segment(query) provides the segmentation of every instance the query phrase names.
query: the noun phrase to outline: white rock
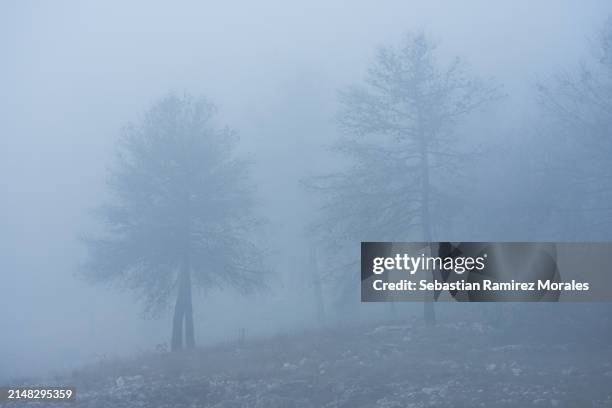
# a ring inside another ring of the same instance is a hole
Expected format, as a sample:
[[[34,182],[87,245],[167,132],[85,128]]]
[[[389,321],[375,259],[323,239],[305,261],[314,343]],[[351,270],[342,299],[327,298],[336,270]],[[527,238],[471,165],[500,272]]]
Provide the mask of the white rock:
[[[120,376],[115,381],[116,386],[118,387],[122,387],[124,386],[126,382],[124,378]]]

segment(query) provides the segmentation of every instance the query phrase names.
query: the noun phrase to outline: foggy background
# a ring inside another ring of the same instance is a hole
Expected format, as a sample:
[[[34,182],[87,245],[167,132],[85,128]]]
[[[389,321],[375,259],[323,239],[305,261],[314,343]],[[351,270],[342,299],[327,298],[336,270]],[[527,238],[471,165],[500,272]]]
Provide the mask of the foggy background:
[[[438,43],[441,56],[462,56],[473,75],[493,78],[507,96],[478,118],[478,138],[501,146],[539,117],[534,85],[588,57],[590,40],[595,38],[612,9],[608,1],[577,1],[357,2],[353,1],[288,3],[281,1],[239,2],[46,2],[10,1],[0,4],[0,278],[0,378],[47,374],[101,359],[144,351],[169,341],[171,312],[158,320],[143,320],[133,295],[86,284],[76,273],[86,251],[78,237],[96,227],[90,212],[108,198],[106,176],[120,128],[128,122],[137,122],[145,110],[170,91],[206,95],[219,106],[218,122],[234,128],[240,137],[239,151],[254,160],[253,174],[259,211],[268,221],[266,244],[271,250],[271,266],[277,274],[272,290],[246,299],[231,290],[194,297],[196,337],[200,345],[234,338],[242,327],[248,337],[297,330],[315,324],[314,304],[305,277],[304,230],[316,215],[316,200],[300,185],[300,180],[337,166],[336,159],[325,148],[337,138],[337,91],[362,79],[379,45],[396,44],[407,31],[422,30]],[[533,239],[519,224],[516,231],[494,232],[455,226],[447,239]],[[553,232],[548,238],[565,239]]]

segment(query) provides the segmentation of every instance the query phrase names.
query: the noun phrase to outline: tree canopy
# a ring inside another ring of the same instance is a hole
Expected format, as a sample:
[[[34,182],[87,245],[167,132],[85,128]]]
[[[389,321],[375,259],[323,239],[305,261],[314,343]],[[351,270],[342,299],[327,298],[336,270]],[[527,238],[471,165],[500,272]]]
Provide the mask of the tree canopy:
[[[205,289],[231,287],[246,292],[263,285],[265,272],[260,250],[251,239],[259,220],[254,216],[252,193],[247,175],[248,163],[235,157],[234,149],[237,138],[232,129],[215,125],[216,107],[204,98],[169,95],[154,105],[139,123],[126,126],[118,145],[117,160],[108,178],[112,201],[99,208],[97,212],[106,228],[100,236],[85,238],[90,255],[84,269],[87,276],[96,281],[111,281],[138,292],[143,300],[146,313],[157,314],[167,307],[173,293],[178,291],[176,311],[180,306],[191,308],[191,283]]]

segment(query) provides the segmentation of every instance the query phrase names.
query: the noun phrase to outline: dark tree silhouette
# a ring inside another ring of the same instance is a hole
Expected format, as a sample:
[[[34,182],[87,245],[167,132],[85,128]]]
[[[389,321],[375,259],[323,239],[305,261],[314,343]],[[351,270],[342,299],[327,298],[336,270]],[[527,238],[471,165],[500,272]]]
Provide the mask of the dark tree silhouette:
[[[138,292],[143,300],[146,313],[155,315],[166,309],[175,294],[171,349],[176,350],[183,348],[183,329],[187,349],[195,346],[192,299],[192,285],[205,289],[231,287],[247,292],[263,285],[264,273],[260,252],[251,239],[258,222],[253,216],[246,162],[234,158],[235,134],[228,128],[219,128],[214,124],[215,107],[205,99],[169,95],[153,106],[138,125],[127,125],[118,145],[118,160],[109,177],[109,186],[113,196],[112,202],[100,208],[98,213],[107,228],[102,236],[85,238],[90,253],[83,272],[94,281],[113,282]]]
[[[363,84],[350,87],[340,94],[341,109],[339,115],[339,124],[347,136],[335,145],[335,149],[349,160],[352,166],[346,171],[318,179],[315,184],[326,192],[329,200],[324,208],[322,226],[329,235],[356,247],[358,242],[368,240],[401,241],[419,239],[430,242],[434,236],[436,218],[432,213],[442,198],[441,178],[459,164],[462,156],[456,148],[456,126],[461,119],[500,95],[496,87],[468,76],[461,61],[456,58],[446,67],[436,61],[435,47],[423,34],[408,35],[399,47],[384,47],[380,48]],[[429,299],[425,303],[425,319],[428,324],[436,323],[433,305]]]

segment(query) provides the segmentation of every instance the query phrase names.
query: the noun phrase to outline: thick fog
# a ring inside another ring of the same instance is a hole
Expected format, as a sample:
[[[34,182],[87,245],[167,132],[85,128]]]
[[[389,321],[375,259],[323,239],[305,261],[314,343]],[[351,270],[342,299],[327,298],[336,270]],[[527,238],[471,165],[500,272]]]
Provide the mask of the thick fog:
[[[589,57],[612,6],[608,1],[477,1],[289,2],[268,0],[257,2],[127,2],[35,1],[3,2],[0,6],[0,251],[0,379],[40,375],[67,370],[88,363],[150,350],[170,341],[171,308],[158,319],[145,319],[134,293],[87,282],[79,270],[87,255],[81,237],[101,228],[92,212],[110,198],[106,179],[115,159],[115,147],[124,125],[139,122],[150,107],[170,92],[206,96],[218,106],[217,122],[237,131],[239,155],[251,159],[256,211],[265,219],[260,241],[267,251],[267,263],[273,274],[267,290],[246,297],[233,290],[194,292],[194,315],[198,345],[213,344],[237,338],[243,330],[248,339],[278,333],[295,333],[318,324],[315,297],[309,274],[312,242],[309,227],[316,221],[321,200],[305,186],[310,178],[341,168],[344,160],[327,149],[340,135],[337,120],[339,91],[364,79],[380,45],[398,44],[407,32],[423,32],[436,43],[442,62],[460,55],[470,73],[499,85],[500,97],[477,115],[471,116],[460,128],[491,154],[467,170],[474,184],[503,179],[494,191],[516,188],[517,205],[513,209],[517,217],[516,230],[495,227],[494,222],[459,216],[434,235],[435,240],[573,239],[565,229],[530,232],[531,222],[520,217],[548,199],[547,191],[524,189],[531,176],[523,173],[516,185],[500,157],[507,159],[507,168],[516,170],[511,157],[525,157],[520,148],[545,150],[549,139],[537,139],[549,128],[536,91],[538,82],[551,83],[558,74],[573,70]],[[331,319],[343,319],[328,289],[326,304]],[[481,197],[470,195],[459,211],[470,213]],[[386,306],[353,305],[365,314],[388,310]],[[496,197],[485,185],[471,186],[483,196]],[[602,234],[591,237],[579,230],[573,237],[601,239]],[[404,306],[420,314],[421,304]],[[482,211],[479,216],[491,219],[499,217]],[[419,239],[408,233],[406,239]]]

